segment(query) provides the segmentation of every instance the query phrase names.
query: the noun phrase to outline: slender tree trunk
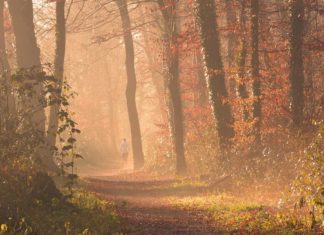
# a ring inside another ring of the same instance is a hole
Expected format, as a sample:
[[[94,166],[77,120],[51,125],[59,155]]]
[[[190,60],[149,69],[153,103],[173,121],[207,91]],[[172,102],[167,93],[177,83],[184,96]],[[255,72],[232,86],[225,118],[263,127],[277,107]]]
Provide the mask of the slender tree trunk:
[[[226,0],[225,2],[226,8],[226,12],[227,32],[227,56],[228,74],[231,74],[231,68],[234,66],[235,62],[235,48],[237,45],[237,39],[236,34],[234,30],[235,24],[237,20],[234,5],[234,1],[232,0]],[[228,84],[229,86],[229,91],[230,95],[235,95],[235,80],[233,76],[229,76]]]
[[[203,106],[207,104],[208,100],[208,94],[206,80],[204,74],[204,72],[202,58],[201,52],[197,50],[195,50],[194,57],[194,64],[197,70],[196,76],[197,84],[197,100],[195,100],[196,105]]]
[[[127,85],[126,92],[127,103],[129,119],[131,131],[134,163],[134,169],[140,169],[144,164],[144,157],[142,147],[142,143],[140,126],[137,108],[136,105],[136,78],[134,56],[134,48],[129,15],[127,7],[127,0],[115,0],[119,9],[124,33],[124,40],[126,56]]]
[[[261,142],[261,85],[259,73],[259,0],[251,0],[251,23],[252,43],[251,41],[252,49],[252,53],[251,66],[253,83],[252,85],[253,99],[254,97],[253,106],[253,117],[255,122],[254,129],[255,138],[255,142],[258,146]]]
[[[6,52],[5,38],[4,23],[4,0],[0,0],[0,38],[0,54],[1,52],[0,59],[0,69],[1,73],[4,73],[9,69],[9,65]]]
[[[5,37],[4,24],[4,0],[0,0],[0,71],[1,75],[5,77],[6,87],[6,100],[5,109],[8,115],[14,115],[15,111],[15,102],[14,97],[11,91],[10,71],[10,67],[7,56],[6,49]]]
[[[305,82],[304,87],[305,99],[304,116],[305,122],[306,120],[309,125],[314,118],[315,111],[316,105],[315,99],[314,78],[314,63],[312,51],[308,50],[304,51],[305,62],[304,60],[305,68]],[[306,17],[305,16],[304,34],[306,35],[311,32],[312,16],[312,6],[309,4],[306,8],[306,13],[305,11]]]
[[[303,0],[290,0],[290,18],[291,30],[289,40],[290,62],[289,72],[291,104],[290,104],[292,119],[294,127],[299,127],[303,124],[304,94],[304,68],[303,57],[303,39],[304,17],[304,4]]]
[[[222,153],[226,148],[226,147],[231,141],[232,137],[234,137],[233,120],[230,105],[227,100],[228,96],[225,84],[225,77],[221,55],[220,48],[219,36],[216,23],[215,3],[214,0],[195,0],[195,11],[201,40],[206,78],[210,95],[210,103],[211,103],[218,133],[220,146]]]
[[[245,4],[245,0],[241,0],[241,11],[239,19],[240,23],[240,34],[241,32],[240,45],[238,59],[238,79],[239,79],[237,88],[238,94],[240,99],[244,100],[248,98],[248,92],[246,87],[245,78],[246,73],[245,70],[247,53],[246,30]],[[245,103],[244,103],[242,108],[243,114],[243,120],[246,121],[248,120],[248,110]]]
[[[158,0],[159,7],[160,7],[164,22],[164,29],[166,33],[165,51],[165,55],[167,67],[166,71],[167,87],[169,92],[170,98],[170,103],[171,125],[171,136],[173,144],[174,149],[176,154],[176,173],[180,175],[186,173],[186,164],[184,152],[184,137],[183,114],[179,76],[179,59],[178,42],[177,44],[178,36],[178,30],[179,24],[176,19],[177,13],[177,0],[173,0],[166,4],[164,0]]]
[[[66,34],[65,11],[65,0],[61,0],[56,2],[56,46],[54,64],[54,74],[56,81],[56,88],[58,88],[58,94],[53,94],[54,98],[61,95],[61,91],[63,82],[64,74],[65,48],[66,50]],[[56,145],[57,133],[59,122],[59,115],[58,115],[60,107],[58,103],[53,104],[50,109],[49,120],[47,140],[50,147],[54,147]]]
[[[264,13],[262,17],[260,17],[259,22],[260,28],[263,29],[259,32],[260,36],[260,40],[265,42],[269,42],[273,43],[275,40],[273,36],[274,35],[269,35],[268,32],[269,32],[271,27],[272,27],[270,19],[270,16]],[[262,55],[263,61],[264,66],[267,71],[271,71],[271,65],[270,54],[267,47],[267,44],[265,44],[264,48],[262,49],[263,51]],[[264,1],[261,1],[260,4],[259,8],[264,9],[266,9],[267,5],[268,4]],[[274,75],[267,77],[272,80],[273,78],[273,76]]]

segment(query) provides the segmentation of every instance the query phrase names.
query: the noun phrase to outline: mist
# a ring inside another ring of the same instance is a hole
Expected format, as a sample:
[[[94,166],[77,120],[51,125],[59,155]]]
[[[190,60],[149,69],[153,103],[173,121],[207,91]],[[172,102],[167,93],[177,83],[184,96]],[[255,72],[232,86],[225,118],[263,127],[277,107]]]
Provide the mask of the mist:
[[[275,1],[154,0],[150,1],[124,0],[1,0],[0,5],[0,72],[0,183],[0,217],[0,234],[60,234],[257,234],[310,233],[319,234],[323,232],[323,110],[324,104],[323,61],[323,3],[305,0]]]

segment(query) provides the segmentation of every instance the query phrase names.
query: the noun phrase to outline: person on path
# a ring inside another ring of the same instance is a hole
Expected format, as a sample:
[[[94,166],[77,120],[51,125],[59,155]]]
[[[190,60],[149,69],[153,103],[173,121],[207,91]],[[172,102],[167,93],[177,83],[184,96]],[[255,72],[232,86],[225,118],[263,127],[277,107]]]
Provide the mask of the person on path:
[[[120,151],[122,158],[124,162],[128,162],[127,161],[129,150],[128,144],[126,138],[124,138],[120,146]]]

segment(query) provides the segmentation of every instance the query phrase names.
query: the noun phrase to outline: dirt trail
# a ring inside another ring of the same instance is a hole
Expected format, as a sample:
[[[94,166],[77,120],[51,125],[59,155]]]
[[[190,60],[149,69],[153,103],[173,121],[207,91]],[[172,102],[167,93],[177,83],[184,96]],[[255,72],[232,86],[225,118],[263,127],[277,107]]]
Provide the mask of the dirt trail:
[[[179,198],[189,196],[195,196],[202,195],[205,191],[202,186],[179,185],[179,180],[171,178],[157,179],[148,178],[146,175],[129,173],[116,175],[95,177],[90,178],[89,190],[98,193],[105,198],[114,202],[117,212],[121,219],[121,225],[124,234],[136,234],[145,235],[150,234],[154,235],[167,234],[165,235],[182,234],[204,235],[213,234],[224,234],[216,229],[215,222],[207,218],[200,210],[191,211],[171,205],[169,198]]]

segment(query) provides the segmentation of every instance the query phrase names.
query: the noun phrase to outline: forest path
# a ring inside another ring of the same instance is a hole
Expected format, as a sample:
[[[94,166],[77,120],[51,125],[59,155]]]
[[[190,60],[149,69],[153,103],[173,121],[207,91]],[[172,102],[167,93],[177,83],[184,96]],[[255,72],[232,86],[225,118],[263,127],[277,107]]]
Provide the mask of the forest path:
[[[183,184],[181,180],[170,177],[165,177],[162,179],[153,178],[140,173],[127,173],[123,174],[87,178],[90,183],[88,189],[99,194],[104,198],[114,203],[117,213],[121,219],[121,227],[124,234],[138,234],[143,235],[152,234],[156,235],[165,234],[169,235],[176,234],[191,234],[195,235],[218,234],[224,234],[217,230],[215,222],[211,218],[207,218],[201,210],[191,210],[174,206],[169,199],[174,197],[174,199],[187,197],[204,195],[206,191],[204,186],[198,185]]]

